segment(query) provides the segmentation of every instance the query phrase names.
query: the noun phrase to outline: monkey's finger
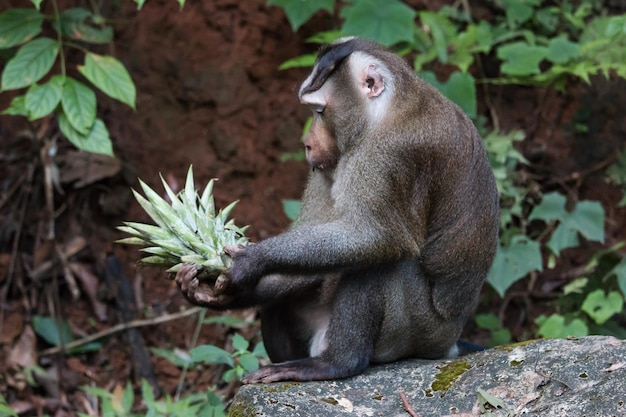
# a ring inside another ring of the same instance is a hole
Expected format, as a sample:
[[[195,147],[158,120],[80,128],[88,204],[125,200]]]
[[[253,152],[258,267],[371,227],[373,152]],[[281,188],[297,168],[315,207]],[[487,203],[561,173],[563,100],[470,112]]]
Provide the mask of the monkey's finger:
[[[215,283],[215,292],[218,296],[219,295],[225,292],[229,287],[231,283],[231,279],[226,275],[224,274],[220,274],[217,279]]]
[[[175,278],[177,284],[181,290],[186,291],[189,282],[196,277],[197,273],[197,268],[196,264],[187,263],[183,264],[177,272]]]
[[[226,245],[223,250],[224,252],[233,258],[244,249],[244,246],[240,245]]]

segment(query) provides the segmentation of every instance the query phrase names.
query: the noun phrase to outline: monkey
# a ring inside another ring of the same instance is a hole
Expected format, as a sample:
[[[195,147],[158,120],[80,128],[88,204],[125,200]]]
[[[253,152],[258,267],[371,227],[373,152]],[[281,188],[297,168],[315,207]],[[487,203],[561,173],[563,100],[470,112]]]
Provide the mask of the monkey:
[[[191,303],[219,310],[260,306],[262,338],[272,363],[246,375],[243,383],[264,383],[287,380],[301,381],[338,379],[358,375],[372,364],[391,362],[406,358],[442,359],[454,357],[470,349],[457,339],[472,312],[495,255],[499,229],[499,196],[487,155],[477,130],[462,110],[417,76],[410,66],[400,57],[373,41],[349,36],[321,48],[313,68],[298,90],[299,101],[313,110],[312,126],[303,141],[310,172],[304,192],[300,216],[286,232],[242,248],[230,247],[225,250],[233,257],[232,267],[213,284],[198,281],[196,266],[185,264],[174,277],[182,293]]]

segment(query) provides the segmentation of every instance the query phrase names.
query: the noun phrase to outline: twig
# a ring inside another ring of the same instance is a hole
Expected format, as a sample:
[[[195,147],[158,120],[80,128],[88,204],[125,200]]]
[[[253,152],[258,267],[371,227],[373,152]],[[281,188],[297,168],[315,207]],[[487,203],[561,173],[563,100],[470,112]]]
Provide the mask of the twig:
[[[414,411],[409,403],[407,398],[405,394],[401,391],[399,394],[402,400],[405,411],[411,416],[414,417],[420,417],[420,415]]]
[[[97,333],[88,336],[72,342],[65,344],[64,348],[67,350],[86,344],[101,338],[128,329],[152,325],[174,320],[189,316],[200,312],[204,309],[201,307],[194,307],[178,313],[164,315],[149,319],[140,319],[131,321],[127,323],[121,323]],[[53,347],[40,352],[40,355],[50,355],[59,353],[63,350],[59,347]]]

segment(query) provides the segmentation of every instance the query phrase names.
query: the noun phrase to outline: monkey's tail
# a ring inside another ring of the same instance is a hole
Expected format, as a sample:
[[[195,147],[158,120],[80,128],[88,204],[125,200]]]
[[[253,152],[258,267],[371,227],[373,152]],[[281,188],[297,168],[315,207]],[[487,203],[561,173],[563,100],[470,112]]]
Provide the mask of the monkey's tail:
[[[468,354],[485,350],[486,348],[483,346],[470,342],[463,340],[458,340],[457,342],[458,354],[459,356]]]

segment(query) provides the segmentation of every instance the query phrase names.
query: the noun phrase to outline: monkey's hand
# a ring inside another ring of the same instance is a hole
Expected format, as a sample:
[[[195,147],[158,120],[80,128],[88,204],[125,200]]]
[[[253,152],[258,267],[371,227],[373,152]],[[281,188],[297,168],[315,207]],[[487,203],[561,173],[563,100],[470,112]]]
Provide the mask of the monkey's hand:
[[[229,294],[246,293],[255,287],[263,275],[263,263],[258,254],[258,245],[250,245],[245,247],[229,245],[223,250],[233,258],[233,262],[227,274],[223,274],[216,280],[215,287],[216,295]]]
[[[176,273],[175,280],[183,296],[191,303],[195,305],[218,310],[228,309],[233,300],[233,296],[229,294],[219,293],[214,288],[209,282],[198,279],[197,274],[197,267],[195,264],[187,263],[182,265]],[[221,275],[218,280],[223,276]]]

